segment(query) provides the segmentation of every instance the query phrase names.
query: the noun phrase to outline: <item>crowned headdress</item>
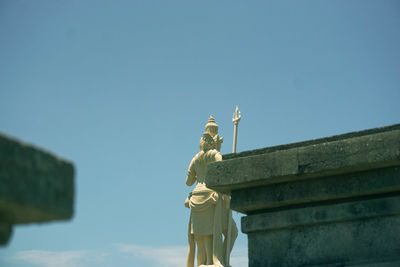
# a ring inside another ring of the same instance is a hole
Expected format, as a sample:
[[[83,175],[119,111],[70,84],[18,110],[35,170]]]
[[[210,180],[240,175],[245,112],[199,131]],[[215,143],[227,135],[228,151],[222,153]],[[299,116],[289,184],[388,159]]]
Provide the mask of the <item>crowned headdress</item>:
[[[223,141],[223,138],[218,136],[218,126],[215,121],[214,117],[211,114],[210,116],[207,123],[205,127],[205,132],[211,135],[211,136],[214,140],[216,143],[216,148],[219,152],[220,150],[220,148]]]

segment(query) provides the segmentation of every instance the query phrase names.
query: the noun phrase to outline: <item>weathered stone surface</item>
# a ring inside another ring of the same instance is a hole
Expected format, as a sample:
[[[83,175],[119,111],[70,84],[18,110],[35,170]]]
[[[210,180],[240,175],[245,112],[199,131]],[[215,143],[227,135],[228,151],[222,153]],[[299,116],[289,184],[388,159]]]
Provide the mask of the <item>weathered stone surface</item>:
[[[266,212],[259,214],[247,216],[242,218],[242,232],[247,233],[262,231],[280,230],[322,224],[348,221],[362,220],[373,217],[392,216],[400,214],[400,196],[390,196],[386,197],[353,201],[348,202],[298,208]]]
[[[391,126],[331,137],[228,155],[223,155],[224,161],[209,165],[207,176],[207,186],[217,191],[232,194],[231,208],[247,214],[242,220],[242,231],[248,235],[250,267],[271,266],[400,266],[400,124]]]
[[[337,135],[299,142],[268,147],[236,153],[224,154],[223,157],[224,160],[227,160],[235,158],[245,157],[264,154],[283,150],[287,150],[292,148],[303,147],[311,145],[316,145],[324,143],[347,139],[380,133],[396,130],[400,130],[400,124],[396,124],[389,126],[381,127],[370,129],[354,132]]]
[[[209,187],[221,192],[229,192],[236,189],[270,184],[324,176],[335,175],[346,173],[400,165],[400,130],[393,126],[390,131],[376,132],[347,139],[348,134],[342,136],[345,140],[338,137],[334,141],[309,145],[306,141],[304,147],[299,146],[284,150],[280,150],[257,155],[235,158],[212,164],[208,167],[207,183]]]
[[[14,224],[70,219],[73,214],[74,190],[74,169],[72,164],[60,159],[49,153],[0,134],[0,233],[4,244],[8,238],[6,233],[11,229],[10,226]]]
[[[317,224],[312,226],[270,231],[253,232],[248,234],[249,258],[249,267],[282,266],[349,266],[369,264],[372,266],[380,266],[379,263],[392,264],[388,266],[398,266],[400,251],[399,242],[400,220],[400,216],[386,216],[382,217],[375,217],[352,221],[344,221],[336,223]]]
[[[236,190],[232,192],[231,208],[237,211],[248,214],[262,210],[271,209],[293,205],[307,205],[308,203],[334,201],[345,201],[350,198],[365,197],[383,193],[396,192],[400,191],[400,167],[390,167],[367,171],[338,175],[312,179],[298,180],[291,182],[277,183],[264,186],[253,187]]]

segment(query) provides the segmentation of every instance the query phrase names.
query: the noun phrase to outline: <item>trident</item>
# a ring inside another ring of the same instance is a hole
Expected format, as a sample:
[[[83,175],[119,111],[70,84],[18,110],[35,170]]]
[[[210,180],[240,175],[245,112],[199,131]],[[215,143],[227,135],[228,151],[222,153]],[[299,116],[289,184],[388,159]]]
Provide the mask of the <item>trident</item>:
[[[233,114],[232,122],[234,123],[234,131],[233,142],[233,146],[232,153],[236,153],[237,135],[237,130],[239,122],[241,118],[241,114],[238,108],[238,106],[236,106],[236,109],[234,113]]]
[[[230,266],[229,262],[230,260],[231,245],[232,223],[232,211],[230,208],[230,203],[229,206],[228,225],[227,241],[226,244],[226,266]],[[236,106],[235,113],[234,111],[232,121],[234,125],[233,146],[232,153],[236,153],[237,135],[237,130],[239,122],[241,118],[241,114],[238,108],[238,106]]]

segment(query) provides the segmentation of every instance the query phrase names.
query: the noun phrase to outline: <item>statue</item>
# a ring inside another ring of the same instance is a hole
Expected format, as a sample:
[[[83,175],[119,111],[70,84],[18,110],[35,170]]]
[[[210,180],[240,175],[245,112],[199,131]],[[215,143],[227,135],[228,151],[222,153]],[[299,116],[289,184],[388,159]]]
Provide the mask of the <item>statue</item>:
[[[185,206],[191,209],[188,232],[189,245],[187,259],[187,267],[194,267],[195,249],[197,245],[197,262],[198,266],[229,266],[229,256],[238,233],[237,227],[232,218],[230,210],[230,197],[209,189],[205,183],[205,178],[207,171],[207,164],[222,160],[222,154],[219,152],[223,139],[218,136],[218,127],[213,117],[210,116],[204,133],[200,140],[200,152],[195,155],[189,166],[186,179],[186,185],[191,186],[197,181],[196,187],[185,201]],[[231,230],[227,231],[229,223]],[[230,232],[230,238],[226,238]]]

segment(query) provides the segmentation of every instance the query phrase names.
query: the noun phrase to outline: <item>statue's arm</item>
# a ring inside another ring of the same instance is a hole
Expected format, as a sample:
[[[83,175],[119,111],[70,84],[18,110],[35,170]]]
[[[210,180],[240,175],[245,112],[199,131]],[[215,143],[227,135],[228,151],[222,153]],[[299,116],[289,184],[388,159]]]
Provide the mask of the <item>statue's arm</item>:
[[[215,160],[218,161],[222,161],[222,156],[220,152],[218,152],[215,156]]]
[[[195,183],[196,179],[196,173],[194,167],[194,162],[195,158],[193,158],[189,166],[187,173],[186,179],[186,183],[188,186],[192,186]]]

